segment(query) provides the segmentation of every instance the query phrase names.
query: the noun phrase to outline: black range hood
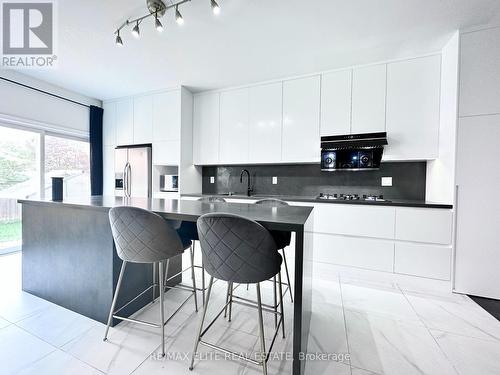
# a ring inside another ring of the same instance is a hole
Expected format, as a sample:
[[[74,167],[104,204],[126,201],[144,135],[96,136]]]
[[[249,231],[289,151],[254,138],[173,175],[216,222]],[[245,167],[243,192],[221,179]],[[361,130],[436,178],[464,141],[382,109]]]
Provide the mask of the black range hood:
[[[379,169],[384,146],[388,144],[387,139],[387,135],[384,131],[377,133],[371,133],[321,137],[321,171],[327,171],[350,170],[352,171],[371,170]]]

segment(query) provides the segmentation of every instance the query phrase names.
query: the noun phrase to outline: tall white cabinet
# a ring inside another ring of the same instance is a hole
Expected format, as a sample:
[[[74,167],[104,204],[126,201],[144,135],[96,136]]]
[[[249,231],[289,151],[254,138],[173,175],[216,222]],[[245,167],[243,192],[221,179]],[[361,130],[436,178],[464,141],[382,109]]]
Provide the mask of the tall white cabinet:
[[[493,197],[500,189],[500,175],[498,171],[500,127],[500,28],[494,28],[461,34],[460,62],[460,93],[456,175],[457,192],[456,201],[457,212],[456,233],[456,251],[454,288],[458,292],[500,300],[500,237],[498,233],[500,226],[500,202]]]
[[[283,82],[283,123],[282,146],[282,161],[289,162],[319,162],[320,156],[320,76],[314,76],[287,81]]]
[[[329,136],[350,134],[351,130],[351,113],[352,83],[352,69],[323,74],[321,80],[321,136]]]
[[[197,164],[319,163],[320,158],[320,136],[328,136],[380,132],[387,132],[389,143],[384,152],[383,161],[432,160],[438,158],[441,87],[441,54],[411,59],[356,67],[315,75],[240,88],[226,89],[220,92],[207,92],[195,95],[194,122],[194,159]]]
[[[194,163],[198,165],[209,164],[217,164],[219,160],[220,118],[220,93],[205,93],[194,96],[193,125],[193,157]]]
[[[180,160],[181,132],[181,90],[174,90],[154,95],[152,102],[153,113],[152,120],[152,130],[153,164],[160,165],[178,165]]]
[[[384,160],[426,160],[438,158],[439,127],[440,115],[440,93],[441,55],[434,55],[425,57],[391,63],[387,65],[387,96],[386,127],[389,143],[384,152]]]
[[[133,126],[134,130],[133,135],[133,144],[141,144],[150,143],[152,139],[153,111],[153,95],[143,95],[145,96],[140,96],[133,99]]]
[[[243,163],[248,161],[249,155],[249,90],[245,88],[243,89],[227,91],[220,94],[220,133],[219,156],[219,161],[223,163]]]
[[[128,98],[106,101],[103,105],[103,153],[104,195],[114,195],[114,154],[116,146],[144,144],[152,144],[152,155],[153,171],[152,178],[153,196],[160,194],[159,187],[159,175],[164,174],[179,174],[179,187],[187,193],[197,192],[201,191],[201,171],[193,165],[193,130],[192,125],[193,103],[192,94],[184,88],[180,88],[161,92],[148,94],[142,94]]]
[[[354,134],[380,132],[384,132],[386,128],[386,74],[387,64],[381,64],[360,68],[353,69],[352,88],[352,114],[351,133]]]
[[[248,95],[249,101],[248,121],[249,127],[249,151],[248,160],[253,163],[277,163],[281,161],[282,143],[282,94],[283,86],[281,82],[250,87]]]
[[[134,143],[134,104],[133,99],[124,99],[116,102],[116,118],[115,122],[116,140],[117,145],[128,145]]]

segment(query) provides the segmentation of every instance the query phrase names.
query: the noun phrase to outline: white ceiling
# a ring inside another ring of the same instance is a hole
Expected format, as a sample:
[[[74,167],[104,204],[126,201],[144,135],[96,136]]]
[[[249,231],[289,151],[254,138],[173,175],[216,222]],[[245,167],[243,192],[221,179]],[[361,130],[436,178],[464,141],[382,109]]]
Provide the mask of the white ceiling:
[[[58,5],[58,69],[24,72],[35,77],[95,98],[106,99],[182,85],[198,90],[232,86],[331,69],[351,65],[410,56],[440,50],[455,29],[499,21],[500,0],[218,0],[223,11],[217,17],[212,14],[209,0],[193,0],[181,8],[186,24],[179,26],[175,23],[173,13],[168,13],[162,20],[166,30],[161,34],[157,33],[150,18],[141,25],[141,39],[135,40],[127,29],[123,34],[124,48],[114,46],[114,29],[128,17],[142,15],[146,9],[144,0],[59,0]]]

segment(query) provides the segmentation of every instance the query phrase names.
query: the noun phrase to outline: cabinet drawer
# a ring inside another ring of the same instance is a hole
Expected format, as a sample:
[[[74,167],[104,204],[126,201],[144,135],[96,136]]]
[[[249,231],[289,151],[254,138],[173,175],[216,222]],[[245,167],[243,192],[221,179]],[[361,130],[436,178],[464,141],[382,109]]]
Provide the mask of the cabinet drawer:
[[[370,237],[393,239],[394,233],[395,207],[376,207],[345,204],[324,204],[314,204],[314,232]]]
[[[153,142],[153,164],[158,165],[178,165],[180,157],[180,141],[163,141],[159,142]]]
[[[450,280],[451,272],[451,247],[408,243],[395,243],[395,261],[394,272],[404,274],[444,280]]]
[[[393,241],[373,239],[355,238],[315,233],[313,241],[314,245],[314,249],[313,258],[314,262],[319,262],[343,265],[363,268],[381,271],[393,272],[394,245]]]
[[[401,240],[421,242],[441,244],[450,244],[452,237],[452,210],[420,208],[396,208],[396,239]]]

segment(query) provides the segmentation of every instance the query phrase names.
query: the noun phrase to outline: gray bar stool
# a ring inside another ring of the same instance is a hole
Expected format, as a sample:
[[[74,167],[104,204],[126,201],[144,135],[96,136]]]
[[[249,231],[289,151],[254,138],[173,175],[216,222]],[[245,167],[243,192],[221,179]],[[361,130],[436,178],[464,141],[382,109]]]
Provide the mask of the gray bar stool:
[[[283,283],[289,291],[291,301],[293,304],[293,296],[292,289],[287,262],[285,252],[285,248],[290,245],[291,241],[291,232],[272,230],[270,232],[276,244],[278,249],[282,251],[283,258],[286,274],[287,280],[287,284]],[[274,198],[265,198],[254,203],[256,204],[266,206],[275,207],[279,207],[288,206],[288,203],[282,200]]]
[[[193,241],[193,253],[194,255],[196,241],[199,241],[198,233],[196,223],[184,221],[177,230],[182,239],[186,238]],[[205,203],[225,203],[226,201],[224,198],[215,196],[205,196],[198,199],[198,201]],[[195,268],[201,269],[202,277],[201,279],[202,283],[201,287],[202,295],[202,300],[205,304],[206,285],[205,287],[205,273],[204,269],[203,264],[200,265],[194,265]]]
[[[282,258],[270,233],[259,223],[237,215],[218,213],[210,213],[200,217],[197,222],[197,226],[201,245],[203,262],[207,273],[211,276],[205,303],[199,325],[191,361],[190,370],[193,369],[195,358],[199,344],[218,350],[262,367],[264,375],[267,375],[267,360],[281,325],[283,337],[285,337],[284,317],[280,271]],[[231,301],[226,303],[208,326],[203,328],[208,304],[210,299],[214,278],[225,281],[230,285],[237,283],[256,284],[257,298],[257,305],[237,301],[233,302],[257,309],[262,360],[258,361],[241,354],[232,352],[229,350],[203,340],[203,336],[220,316]],[[280,291],[280,313],[262,307],[260,283],[276,276],[278,274]],[[275,314],[280,316],[268,353],[266,350],[262,310]]]
[[[191,296],[187,298],[175,312],[165,321],[164,316],[164,295],[167,277],[170,259],[183,253],[183,251],[191,246],[191,242],[183,244],[176,230],[165,220],[159,215],[146,210],[134,207],[116,207],[109,210],[109,218],[112,232],[118,256],[123,260],[107,323],[104,339],[106,341],[111,323],[113,318],[145,325],[161,329],[162,356],[165,356],[164,328],[166,323],[178,312]],[[159,281],[154,275],[152,285],[126,304],[115,310],[118,296],[123,279],[126,266],[129,263],[148,263],[153,265],[154,270],[158,264]],[[120,316],[116,314],[153,287],[153,299],[155,295],[155,289],[158,285],[159,289],[160,311],[160,323],[157,324]],[[193,276],[193,287],[189,290],[194,296],[196,302],[196,284]],[[193,255],[190,260],[193,262]]]

